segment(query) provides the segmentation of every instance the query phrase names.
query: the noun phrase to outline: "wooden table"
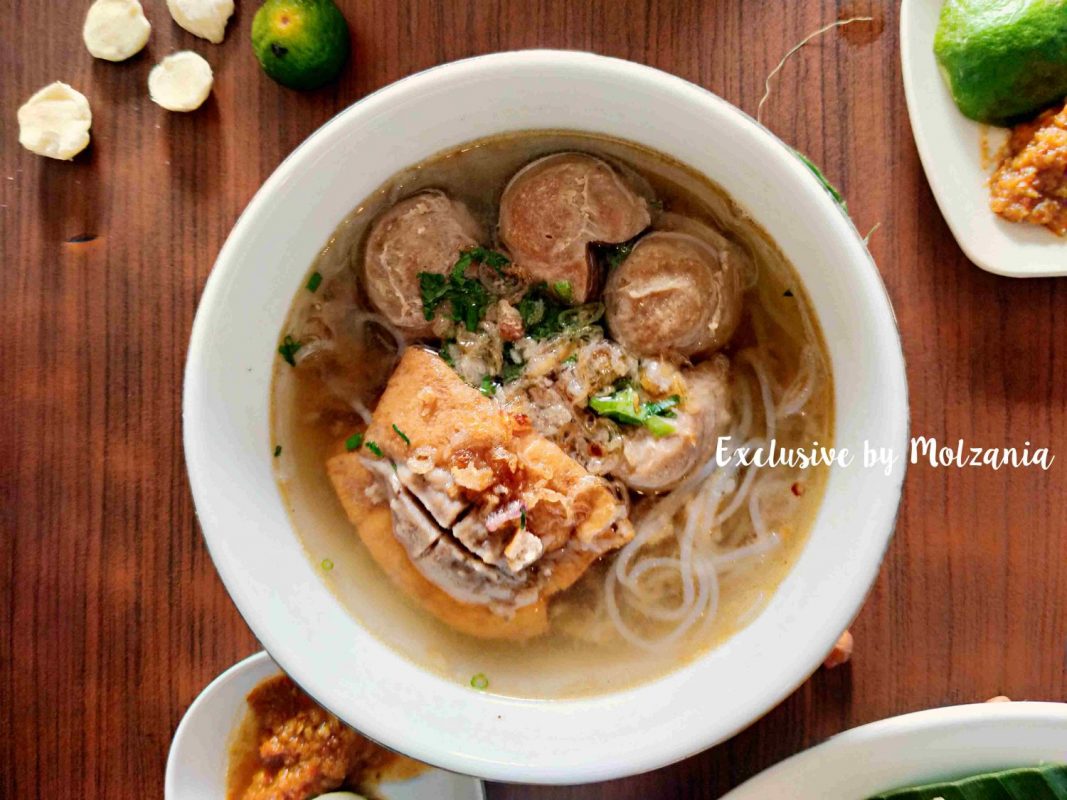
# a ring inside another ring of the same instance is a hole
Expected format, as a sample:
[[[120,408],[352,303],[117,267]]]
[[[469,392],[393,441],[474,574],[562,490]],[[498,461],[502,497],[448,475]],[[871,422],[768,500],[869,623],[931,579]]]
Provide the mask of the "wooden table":
[[[881,225],[870,242],[899,316],[908,366],[914,432],[989,446],[1042,444],[1059,455],[1051,472],[910,468],[897,536],[855,632],[858,647],[850,667],[817,674],[780,707],[729,743],[658,772],[601,786],[576,788],[491,787],[491,798],[714,798],[765,767],[849,727],[899,713],[1000,695],[1065,700],[1067,623],[1067,280],[1016,281],[985,274],[967,262],[947,231],[922,174],[907,119],[898,66],[897,13],[894,3],[760,0],[582,0],[343,2],[354,36],[356,56],[337,85],[304,95],[282,89],[262,75],[247,45],[254,3],[242,2],[222,47],[195,39],[170,23],[163,0],[143,0],[154,28],[148,52],[121,66],[92,60],[80,42],[81,13],[88,0],[6,0],[0,55],[0,251],[2,258],[0,425],[0,798],[159,797],[169,739],[185,708],[211,677],[258,648],[216,576],[195,521],[181,450],[180,393],[186,345],[200,291],[231,225],[260,184],[296,145],[336,112],[386,83],[434,64],[489,51],[535,47],[581,48],[647,63],[686,77],[754,113],[767,74],[791,45],[829,20],[871,12],[877,23],[829,33],[790,62],[777,81],[763,119],[784,139],[810,155],[843,190],[860,229]],[[86,93],[94,106],[93,147],[71,164],[38,159],[16,145],[15,110],[33,91],[60,78]],[[144,81],[153,62],[172,49],[190,47],[206,55],[217,71],[215,94],[197,114],[169,114],[148,101]]]

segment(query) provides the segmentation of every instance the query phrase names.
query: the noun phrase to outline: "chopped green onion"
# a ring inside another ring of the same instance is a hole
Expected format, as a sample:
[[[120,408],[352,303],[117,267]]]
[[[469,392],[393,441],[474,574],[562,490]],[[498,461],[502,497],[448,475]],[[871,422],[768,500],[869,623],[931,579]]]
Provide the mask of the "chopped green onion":
[[[573,364],[577,363],[578,359],[578,353],[573,353],[561,363],[566,364]]]
[[[485,375],[481,380],[479,388],[480,392],[487,397],[493,397],[498,389],[495,381],[491,375]]]
[[[573,302],[573,290],[571,282],[567,280],[563,280],[552,283],[552,289],[560,299],[567,303]]]
[[[681,400],[680,395],[672,395],[661,401],[652,402],[645,404],[645,411],[649,414],[662,416],[666,412],[674,408],[680,404]]]
[[[525,328],[528,333],[545,318],[546,310],[546,304],[544,299],[534,296],[534,290],[530,290],[520,301],[518,308]]]
[[[328,558],[324,558],[321,563],[321,568],[325,571],[331,571],[334,567],[334,562]]]
[[[314,293],[322,283],[323,277],[317,270],[310,276],[305,288],[310,292]]]
[[[525,362],[520,363],[506,363],[501,372],[501,378],[504,383],[509,383],[517,379],[523,372],[525,368]]]
[[[510,264],[510,260],[507,256],[500,252],[481,247],[474,247],[466,252],[474,262],[487,264],[499,273],[502,273],[503,268]]]
[[[356,433],[346,439],[345,443],[346,451],[351,452],[355,451],[361,448],[364,438],[364,433]]]
[[[463,323],[468,330],[475,331],[492,299],[487,290],[477,278],[466,278],[466,271],[474,261],[488,263],[497,268],[508,262],[506,256],[481,248],[473,248],[462,253],[448,275],[425,272],[418,273],[424,318],[429,321],[434,319],[438,307],[448,301],[452,321]]]
[[[485,691],[489,685],[488,677],[483,673],[478,673],[471,677],[470,684],[472,688]]]
[[[654,437],[661,438],[671,435],[676,431],[676,427],[674,423],[663,417],[654,415],[646,418],[643,423],[644,427],[651,432]]]
[[[509,383],[519,378],[522,374],[525,368],[525,362],[522,363],[514,364],[513,363],[505,364],[501,373],[501,378],[504,383]]]
[[[667,418],[673,415],[672,409],[680,403],[681,398],[677,395],[673,395],[661,401],[642,403],[637,393],[632,386],[627,386],[609,395],[594,397],[589,400],[589,408],[599,415],[604,416],[626,425],[644,426],[654,436],[659,438],[673,434],[676,430],[675,424]]]
[[[294,356],[300,350],[303,344],[295,340],[292,336],[287,334],[284,338],[282,345],[279,346],[278,351],[285,361],[291,366],[295,366],[295,361]]]
[[[589,407],[599,415],[608,417],[624,424],[641,425],[644,421],[641,411],[641,405],[637,392],[631,387],[627,387],[612,394],[594,397],[589,400]]]
[[[408,447],[410,447],[411,443],[410,439],[404,432],[400,430],[396,423],[392,424],[392,428],[397,435],[403,440]]]
[[[274,450],[274,457],[277,458],[281,455],[282,451],[282,447],[281,445],[277,445]]]
[[[583,328],[596,322],[603,316],[604,308],[603,303],[589,303],[574,307],[569,307],[559,299],[564,293],[558,289],[564,283],[570,292],[570,283],[566,281],[553,283],[552,291],[544,281],[531,287],[520,300],[517,307],[523,322],[526,335],[537,340],[543,340],[551,337],[566,329]]]
[[[379,458],[384,457],[384,454],[378,444],[372,441],[365,442],[367,449]]]
[[[544,282],[540,282],[531,287],[520,300],[517,307],[521,317],[526,335],[538,340],[542,340],[551,337],[560,331],[562,327],[559,322],[559,315],[567,308],[548,289],[548,285]]]
[[[510,260],[502,253],[478,246],[474,246],[462,252],[453,269],[453,275],[462,277],[472,263],[485,263],[494,269],[499,274],[503,274],[503,268],[509,264]]]
[[[433,320],[438,305],[446,300],[449,288],[446,276],[437,273],[419,272],[418,277],[423,307],[424,318],[429,321]]]
[[[560,313],[558,318],[560,325],[563,329],[574,328],[584,328],[600,320],[605,311],[604,303],[594,302],[567,309]]]

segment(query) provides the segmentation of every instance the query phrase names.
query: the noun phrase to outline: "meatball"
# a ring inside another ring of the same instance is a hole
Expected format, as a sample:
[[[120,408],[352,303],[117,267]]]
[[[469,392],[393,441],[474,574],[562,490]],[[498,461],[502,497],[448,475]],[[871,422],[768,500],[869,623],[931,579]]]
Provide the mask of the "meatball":
[[[484,241],[483,231],[464,205],[438,190],[427,190],[399,202],[379,217],[372,226],[366,245],[364,259],[364,282],[370,301],[390,322],[409,336],[418,337],[431,334],[431,323],[424,318],[418,274],[424,272],[445,274],[453,267],[461,252]]]
[[[636,192],[616,169],[601,159],[581,153],[561,153],[535,160],[516,174],[505,189],[500,204],[499,235],[517,265],[530,281],[545,281],[550,285],[563,281],[570,283],[569,299],[577,303],[585,302],[597,289],[597,275],[589,253],[590,243],[619,243],[633,238],[651,223],[647,201]]]
[[[740,272],[735,261],[697,237],[684,233],[656,231],[643,237],[623,263],[611,273],[605,288],[606,323],[614,338],[635,353],[647,356],[671,355],[685,357],[712,352],[726,344],[740,321],[743,291]]]
[[[626,431],[620,464],[614,473],[633,490],[649,493],[666,491],[675,487],[697,468],[708,460],[715,451],[718,439],[727,433],[732,417],[729,399],[729,360],[721,355],[681,372],[686,384],[685,399],[674,420],[675,433],[658,439],[643,427]]]

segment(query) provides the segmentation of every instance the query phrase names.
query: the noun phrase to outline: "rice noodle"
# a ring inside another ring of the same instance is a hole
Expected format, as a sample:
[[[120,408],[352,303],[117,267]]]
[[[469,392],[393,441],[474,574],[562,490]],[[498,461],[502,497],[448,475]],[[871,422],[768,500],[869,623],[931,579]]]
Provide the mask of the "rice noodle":
[[[358,413],[365,424],[369,426],[372,421],[372,413],[363,404],[358,401],[352,401],[352,408]]]
[[[742,561],[755,557],[764,555],[776,549],[781,543],[781,539],[777,533],[772,533],[766,537],[750,544],[736,549],[722,555],[714,557],[712,561],[717,571],[721,573],[727,571]]]
[[[805,407],[810,399],[816,383],[817,357],[813,347],[809,345],[801,352],[801,364],[796,381],[792,384],[779,403],[776,415],[783,418],[792,416]]]
[[[782,538],[763,508],[765,497],[788,493],[787,483],[772,470],[751,466],[739,469],[733,456],[739,448],[763,448],[773,439],[784,421],[803,413],[811,403],[823,375],[814,337],[798,344],[799,364],[788,386],[782,389],[775,377],[775,354],[763,344],[766,327],[753,320],[759,345],[742,351],[736,360],[741,374],[736,381],[734,426],[724,464],[712,457],[673,491],[661,497],[643,501],[635,521],[635,536],[618,554],[604,576],[604,610],[619,637],[634,646],[650,651],[675,644],[695,628],[712,626],[718,612],[720,575],[768,555],[782,545]],[[640,620],[655,622],[660,632],[655,636],[647,636]],[[743,512],[746,518],[730,529],[736,532],[727,536],[725,526]],[[799,304],[805,335],[815,332]]]
[[[773,398],[771,379],[761,357],[751,350],[746,350],[740,356],[749,363],[758,381],[765,418],[765,437],[768,442],[775,438],[776,428],[776,408]]]
[[[743,506],[756,477],[760,474],[758,469],[747,469],[744,477],[740,483],[737,491],[723,510],[715,517],[714,524],[720,526],[729,519]],[[764,446],[764,442],[759,439],[746,441],[741,448],[758,448]]]
[[[367,352],[370,338],[374,335],[389,352],[383,353],[383,367],[390,370],[407,345],[406,337],[381,314],[350,306],[337,300],[331,300],[310,306],[304,324],[303,342],[294,355],[295,366],[318,365],[318,371],[330,392],[358,414],[366,424],[370,424],[371,413],[363,399],[366,395],[365,390],[350,379],[347,368],[354,358],[361,358]],[[372,334],[372,326],[378,330]]]
[[[766,527],[760,507],[760,492],[752,492],[749,496],[748,508],[751,521],[756,534],[757,542],[769,539],[771,535]]]
[[[396,347],[396,359],[402,354],[407,345],[407,340],[403,333],[382,315],[361,309],[350,311],[346,320],[362,333],[368,325],[373,324],[379,327],[390,335]]]
[[[294,363],[298,365],[322,353],[332,351],[335,347],[334,341],[327,339],[317,339],[301,345],[294,355]]]
[[[739,408],[740,418],[737,425],[737,432],[740,437],[747,437],[751,429],[753,420],[752,405],[752,395],[749,383],[746,381],[735,382],[735,388],[738,399],[737,401]]]

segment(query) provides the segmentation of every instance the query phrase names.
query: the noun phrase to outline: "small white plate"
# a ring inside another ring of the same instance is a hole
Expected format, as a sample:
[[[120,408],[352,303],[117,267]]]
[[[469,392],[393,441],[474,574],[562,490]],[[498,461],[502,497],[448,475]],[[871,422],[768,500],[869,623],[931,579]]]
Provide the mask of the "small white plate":
[[[920,712],[873,723],[839,735],[760,774],[725,796],[723,800],[862,800],[885,791],[1016,767],[1036,766],[1045,763],[1067,763],[1067,704],[1019,702],[958,706]]]
[[[940,73],[932,47],[943,0],[903,0],[900,13],[900,33],[903,80],[912,129],[927,177],[937,202],[956,240],[969,259],[984,270],[1009,277],[1049,277],[1067,275],[1067,241],[1040,226],[1006,222],[990,211],[988,182],[993,167],[984,168],[982,162],[982,130],[987,131],[987,151],[992,157],[1006,140],[1006,130],[981,125],[968,119],[958,110]]]
[[[175,732],[168,757],[165,779],[165,800],[225,800],[228,759],[231,739],[246,710],[245,696],[262,680],[282,672],[266,652],[260,652],[234,665],[209,684],[190,706]],[[485,800],[484,788],[478,779],[433,769],[412,780],[384,785],[380,793],[388,800]]]

